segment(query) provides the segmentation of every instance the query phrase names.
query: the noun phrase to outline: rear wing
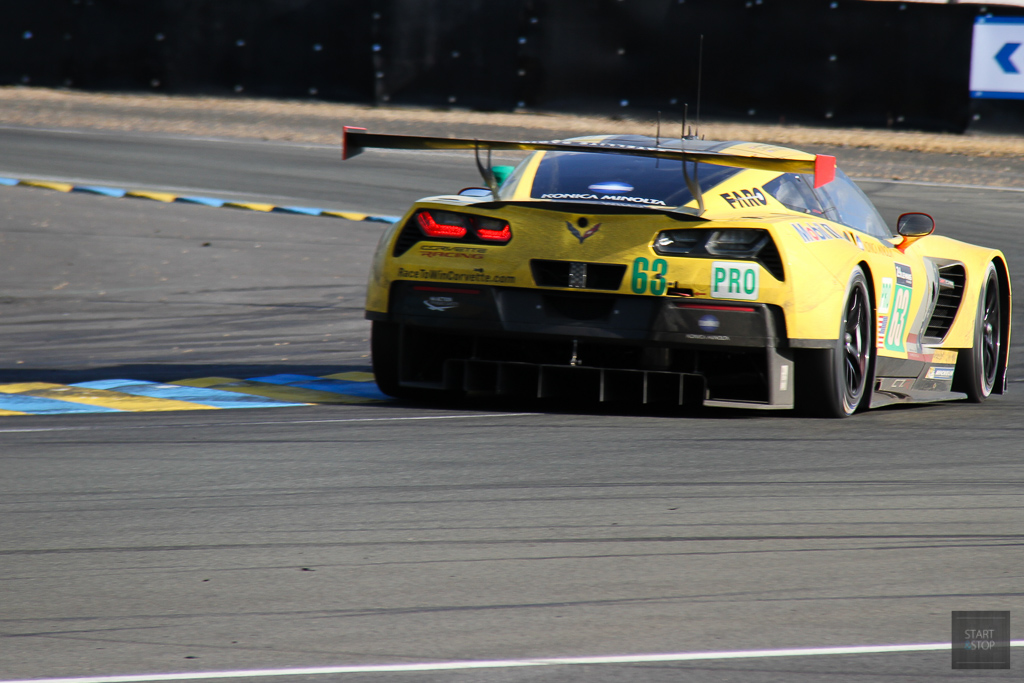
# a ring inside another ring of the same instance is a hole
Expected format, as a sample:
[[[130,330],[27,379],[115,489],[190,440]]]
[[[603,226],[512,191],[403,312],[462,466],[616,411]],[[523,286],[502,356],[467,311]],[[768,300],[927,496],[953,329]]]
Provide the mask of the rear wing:
[[[596,152],[695,162],[724,166],[792,173],[813,174],[816,188],[831,182],[835,176],[835,157],[796,152],[791,156],[782,158],[766,155],[725,153],[642,146],[608,142],[554,141],[515,141],[467,139],[370,133],[366,129],[346,126],[343,130],[342,159],[346,160],[359,154],[367,148],[415,150],[469,150],[490,152],[498,150]]]

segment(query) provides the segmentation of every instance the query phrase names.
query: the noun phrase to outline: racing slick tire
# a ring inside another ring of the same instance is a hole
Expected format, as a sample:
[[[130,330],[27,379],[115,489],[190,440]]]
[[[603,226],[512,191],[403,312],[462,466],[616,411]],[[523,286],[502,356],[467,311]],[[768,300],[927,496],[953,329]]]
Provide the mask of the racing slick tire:
[[[851,274],[844,303],[839,336],[833,348],[803,351],[796,367],[797,389],[796,402],[801,412],[818,417],[847,418],[869,402],[873,364],[874,337],[871,330],[872,308],[866,279],[861,267],[856,267]]]
[[[970,402],[981,403],[994,391],[999,376],[1003,357],[1003,322],[1002,318],[1003,304],[1001,297],[999,278],[994,263],[990,262],[986,270],[984,284],[982,288],[975,317],[974,344],[972,349],[964,349],[958,356],[954,375],[956,379],[954,390],[966,392]]]
[[[454,397],[451,392],[440,390],[403,386],[399,383],[399,371],[401,359],[401,326],[397,323],[381,321],[373,321],[371,327],[371,363],[376,384],[382,392],[395,398],[417,401],[427,401],[450,400]]]
[[[394,323],[373,320],[371,328],[371,354],[372,368],[377,386],[384,394],[399,398],[405,396],[398,382],[399,373],[400,327]]]

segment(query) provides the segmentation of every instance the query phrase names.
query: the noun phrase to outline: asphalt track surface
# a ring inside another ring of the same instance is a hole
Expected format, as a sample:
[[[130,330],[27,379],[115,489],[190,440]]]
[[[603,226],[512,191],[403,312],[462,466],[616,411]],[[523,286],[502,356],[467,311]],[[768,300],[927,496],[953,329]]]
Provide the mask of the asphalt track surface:
[[[1017,305],[1009,393],[981,405],[951,404],[880,410],[835,422],[786,415],[716,410],[700,417],[531,410],[508,406],[384,404],[224,411],[0,417],[0,680],[179,672],[204,672],[949,642],[951,610],[1007,610],[1024,616],[1024,478],[1021,308]],[[68,382],[123,377],[161,381],[208,374],[327,374],[368,368],[368,327],[361,310],[367,264],[381,225],[13,188],[0,188],[0,382]],[[369,153],[343,165],[332,147],[0,128],[0,177],[42,177],[153,189],[177,189],[395,215],[417,196],[476,184],[471,158],[443,154]],[[1015,671],[951,671],[949,651],[545,666],[458,670],[282,675],[280,681],[930,681],[971,678],[1018,681],[1023,663],[1016,647]],[[906,209],[932,212],[942,234],[1003,247],[1020,293],[1024,245],[1020,192],[871,182],[863,185],[889,221]]]

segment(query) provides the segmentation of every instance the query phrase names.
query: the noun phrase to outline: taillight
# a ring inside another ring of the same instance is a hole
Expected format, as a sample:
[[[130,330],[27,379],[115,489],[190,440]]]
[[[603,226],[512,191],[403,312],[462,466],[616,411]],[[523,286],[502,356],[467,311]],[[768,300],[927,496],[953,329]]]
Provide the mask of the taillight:
[[[450,238],[462,238],[467,234],[468,222],[468,216],[450,212],[436,212],[421,211],[417,216],[417,220],[424,234],[429,237]]]
[[[780,254],[769,232],[763,229],[754,228],[696,229],[671,229],[659,232],[652,245],[653,251],[662,256],[719,257],[739,259],[755,259],[780,282],[785,281],[785,271]]]
[[[709,254],[721,256],[748,257],[755,256],[770,239],[767,232],[759,229],[726,229],[714,231],[705,244],[705,248]]]
[[[500,244],[505,244],[512,239],[512,231],[507,221],[486,217],[431,209],[419,211],[414,218],[424,236],[440,239],[462,239],[467,238],[472,241]]]
[[[691,229],[662,231],[656,238],[653,247],[658,254],[672,256],[705,253],[718,256],[729,256],[739,258],[754,258],[771,239],[768,233],[763,229],[731,228],[715,230],[701,230]]]
[[[654,243],[654,250],[661,255],[687,255],[699,249],[706,240],[706,233],[702,230],[687,229],[689,230],[672,230],[660,232]]]
[[[491,242],[506,243],[511,239],[511,230],[509,225],[506,221],[482,217],[474,217],[477,235],[483,240]]]

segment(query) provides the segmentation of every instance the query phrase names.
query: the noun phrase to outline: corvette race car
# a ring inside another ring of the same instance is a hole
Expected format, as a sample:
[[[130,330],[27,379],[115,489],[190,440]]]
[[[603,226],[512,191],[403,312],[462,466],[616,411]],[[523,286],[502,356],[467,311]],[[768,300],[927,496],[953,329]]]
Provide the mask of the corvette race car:
[[[1005,390],[1010,320],[1010,280],[1004,256],[997,250],[933,235],[934,220],[921,212],[901,215],[893,235],[864,193],[835,166],[835,158],[764,144],[623,136],[593,136],[554,141],[520,142],[374,134],[346,127],[342,158],[351,158],[367,148],[474,150],[485,186],[419,200],[380,239],[369,279],[366,315],[372,322],[372,366],[382,392],[398,397],[424,397],[431,393],[650,404],[669,407],[723,406],[774,409],[798,408],[821,416],[844,417],[862,409],[896,403],[967,399],[976,403]],[[490,166],[491,150],[524,150],[532,153],[515,168]]]

